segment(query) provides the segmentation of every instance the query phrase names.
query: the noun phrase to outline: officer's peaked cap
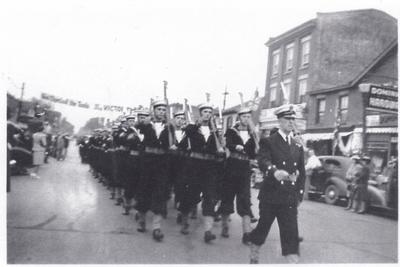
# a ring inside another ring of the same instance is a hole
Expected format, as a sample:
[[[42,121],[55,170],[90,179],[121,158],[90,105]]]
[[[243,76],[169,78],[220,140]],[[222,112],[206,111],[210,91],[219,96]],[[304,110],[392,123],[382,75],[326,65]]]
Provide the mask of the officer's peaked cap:
[[[295,118],[295,114],[296,114],[294,110],[294,106],[290,104],[286,104],[277,108],[274,113],[277,117],[278,118],[283,118],[281,117],[288,118]]]

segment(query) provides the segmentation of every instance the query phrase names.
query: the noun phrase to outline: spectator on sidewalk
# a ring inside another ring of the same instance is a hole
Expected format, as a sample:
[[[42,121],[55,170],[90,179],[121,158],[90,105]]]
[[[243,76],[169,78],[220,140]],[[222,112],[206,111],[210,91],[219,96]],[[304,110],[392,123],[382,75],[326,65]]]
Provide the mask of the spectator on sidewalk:
[[[33,149],[32,147],[33,155],[33,162],[34,170],[30,175],[35,178],[40,178],[37,174],[39,170],[40,165],[43,165],[44,163],[46,147],[46,135],[44,132],[44,127],[42,126],[38,129],[39,131],[34,133],[33,136]]]
[[[322,165],[320,161],[316,155],[315,156],[315,152],[313,149],[309,149],[308,152],[308,157],[307,162],[305,166],[306,174],[305,189],[305,191],[304,195],[305,199],[308,199],[308,195],[311,179],[311,178],[313,175],[317,175],[317,173],[316,171],[322,167]]]

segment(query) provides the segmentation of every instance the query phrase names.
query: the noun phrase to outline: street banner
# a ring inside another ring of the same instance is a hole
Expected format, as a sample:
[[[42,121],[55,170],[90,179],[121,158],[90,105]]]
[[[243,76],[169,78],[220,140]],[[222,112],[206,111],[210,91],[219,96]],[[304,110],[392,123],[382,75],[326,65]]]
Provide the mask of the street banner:
[[[75,107],[83,108],[88,109],[92,109],[100,111],[114,112],[121,113],[130,114],[135,110],[139,108],[137,108],[125,107],[116,105],[94,104],[90,104],[84,101],[80,101],[74,100],[67,98],[58,97],[50,94],[45,93],[41,93],[41,97],[42,99],[56,103],[63,104]]]

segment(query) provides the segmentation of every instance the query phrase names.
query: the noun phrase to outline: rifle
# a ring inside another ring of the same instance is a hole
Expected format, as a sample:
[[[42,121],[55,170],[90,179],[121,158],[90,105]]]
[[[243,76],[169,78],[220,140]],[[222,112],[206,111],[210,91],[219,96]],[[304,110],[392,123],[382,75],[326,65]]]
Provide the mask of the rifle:
[[[183,107],[185,114],[185,116],[187,112],[187,116],[189,123],[191,123],[193,122],[192,119],[191,109],[190,105],[188,105],[188,101],[185,97],[184,102],[184,107]],[[188,149],[190,152],[191,148],[191,143],[189,138],[187,138],[188,144],[187,150]],[[188,106],[188,109],[187,111],[186,106]]]
[[[255,143],[255,153],[257,154],[260,148],[259,145],[259,137],[255,129],[254,123],[253,122],[251,118],[249,121],[249,130],[250,134],[253,139]]]
[[[171,124],[170,111],[171,110],[170,108],[167,96],[167,86],[168,82],[167,81],[163,81],[164,87],[164,96],[167,106],[166,115],[168,135],[168,144],[170,148],[175,142],[174,143],[174,138],[173,134],[175,134],[171,132],[171,127],[174,131],[174,126],[172,122]]]
[[[217,151],[220,153],[224,153],[225,151],[217,135],[217,130],[215,120],[215,116],[213,116],[210,120],[209,122],[211,130],[212,133],[216,144]]]

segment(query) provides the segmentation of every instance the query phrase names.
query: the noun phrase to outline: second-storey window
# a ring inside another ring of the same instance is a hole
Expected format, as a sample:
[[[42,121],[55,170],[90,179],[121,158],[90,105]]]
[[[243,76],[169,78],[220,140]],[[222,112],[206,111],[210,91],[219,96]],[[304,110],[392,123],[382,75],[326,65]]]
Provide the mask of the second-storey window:
[[[316,119],[316,123],[321,123],[324,119],[325,114],[326,100],[324,99],[317,99],[317,108]]]
[[[311,36],[307,36],[301,39],[301,56],[300,63],[301,61],[301,66],[305,66],[309,64],[310,48],[310,44]]]
[[[286,57],[285,64],[285,72],[287,72],[291,71],[293,67],[294,49],[294,43],[291,43],[285,47],[285,53]]]
[[[341,122],[345,122],[347,120],[348,110],[348,95],[344,95],[346,96],[340,96],[339,101],[339,113]]]
[[[272,53],[272,76],[274,76],[278,74],[279,70],[279,63],[280,57],[279,50],[280,49],[276,50]]]

